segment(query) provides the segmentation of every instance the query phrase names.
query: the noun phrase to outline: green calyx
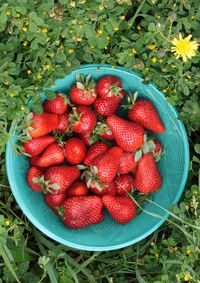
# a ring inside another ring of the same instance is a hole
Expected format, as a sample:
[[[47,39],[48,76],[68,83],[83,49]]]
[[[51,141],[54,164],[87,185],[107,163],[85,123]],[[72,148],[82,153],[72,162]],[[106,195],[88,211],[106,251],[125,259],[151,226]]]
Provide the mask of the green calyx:
[[[26,141],[27,140],[31,140],[32,138],[29,131],[35,129],[31,126],[34,124],[33,117],[33,112],[30,112],[26,117],[23,122],[23,135]]]
[[[39,184],[41,188],[42,188],[44,193],[51,192],[49,193],[55,194],[55,191],[60,189],[62,187],[56,183],[51,184],[50,181],[51,180],[46,180],[44,179],[44,175],[40,176],[42,177],[33,177],[32,181],[34,182],[32,183]]]
[[[101,136],[101,135],[110,131],[110,130],[109,126],[105,123],[99,122],[97,122],[97,126],[95,128],[95,132],[96,134]]]
[[[125,109],[132,109],[132,108],[134,105],[138,97],[138,93],[136,90],[136,92],[132,94],[130,93],[128,96],[127,100],[127,104],[121,106]]]
[[[73,110],[73,114],[69,114],[69,120],[72,125],[73,125],[81,119],[81,117],[82,113],[79,114],[77,111],[77,109],[78,108],[74,107],[71,109]]]
[[[64,104],[67,105],[72,106],[72,105],[69,98],[68,99],[67,95],[59,92],[59,93],[56,94],[64,99]]]
[[[107,96],[109,97],[116,96],[122,98],[123,98],[122,92],[121,94],[122,89],[123,88],[119,87],[117,83],[115,83],[111,85],[110,88],[109,92]]]
[[[93,95],[97,96],[96,95],[94,88],[96,85],[95,80],[91,78],[91,74],[88,74],[85,79],[83,75],[84,74],[80,74],[76,75],[76,84],[79,89],[84,90],[84,94],[86,95],[90,94],[91,96]]]
[[[108,185],[102,184],[100,181],[100,177],[96,174],[98,174],[98,168],[95,166],[91,166],[86,170],[85,170],[81,176],[82,181],[84,179],[86,180],[86,184],[88,188],[91,188],[95,186],[95,188],[96,188],[100,191]]]

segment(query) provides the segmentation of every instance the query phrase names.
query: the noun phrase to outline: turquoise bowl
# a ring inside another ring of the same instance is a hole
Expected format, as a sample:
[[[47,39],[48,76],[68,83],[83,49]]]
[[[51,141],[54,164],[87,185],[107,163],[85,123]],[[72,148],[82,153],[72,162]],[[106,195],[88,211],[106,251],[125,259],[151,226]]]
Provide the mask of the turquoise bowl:
[[[6,153],[6,159],[7,173],[12,192],[20,208],[30,221],[41,231],[46,235],[56,241],[67,246],[78,249],[92,251],[105,251],[119,249],[133,244],[145,238],[161,226],[169,215],[166,211],[161,208],[168,209],[174,204],[178,202],[183,192],[187,180],[189,163],[189,149],[187,135],[183,124],[178,118],[175,108],[168,104],[163,94],[159,91],[151,84],[142,84],[143,79],[133,72],[128,71],[122,67],[112,68],[107,65],[95,65],[84,65],[63,78],[56,81],[54,90],[68,94],[69,89],[74,82],[76,74],[83,73],[84,75],[91,74],[96,80],[105,75],[112,75],[120,77],[123,83],[123,87],[127,93],[137,91],[139,92],[140,96],[146,97],[154,104],[158,111],[166,128],[166,133],[155,136],[161,141],[164,146],[164,154],[158,164],[163,180],[163,184],[161,190],[153,194],[152,200],[160,206],[154,205],[147,202],[144,205],[144,209],[150,213],[141,212],[137,217],[127,224],[123,225],[117,224],[108,214],[102,223],[81,229],[77,230],[68,229],[63,224],[61,218],[57,216],[48,208],[44,202],[42,194],[32,191],[27,184],[26,180],[26,176],[29,166],[29,162],[27,158],[23,156],[15,156],[13,152],[10,143],[7,144]],[[148,213],[160,215],[158,217],[153,216]],[[123,117],[125,114],[123,111],[119,113]]]

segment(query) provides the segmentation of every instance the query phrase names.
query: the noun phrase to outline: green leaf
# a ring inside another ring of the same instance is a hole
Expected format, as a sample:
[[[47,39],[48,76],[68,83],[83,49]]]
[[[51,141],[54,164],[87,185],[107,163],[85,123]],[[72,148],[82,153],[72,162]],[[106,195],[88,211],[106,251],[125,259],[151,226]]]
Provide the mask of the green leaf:
[[[89,53],[85,53],[83,56],[83,60],[87,62],[88,63],[94,62],[93,61],[93,56]]]
[[[200,154],[200,144],[195,144],[194,148],[196,153],[199,154]]]
[[[151,31],[155,31],[156,29],[155,23],[153,23],[151,22],[148,26],[148,30]]]
[[[48,100],[52,100],[53,99],[56,97],[56,93],[54,91],[46,90],[44,92],[46,97],[47,97]]]
[[[136,150],[135,157],[135,162],[139,161],[141,159],[142,155],[142,150],[138,150],[137,152]]]
[[[76,84],[78,88],[83,90],[84,89],[84,85],[80,82],[78,80]]]

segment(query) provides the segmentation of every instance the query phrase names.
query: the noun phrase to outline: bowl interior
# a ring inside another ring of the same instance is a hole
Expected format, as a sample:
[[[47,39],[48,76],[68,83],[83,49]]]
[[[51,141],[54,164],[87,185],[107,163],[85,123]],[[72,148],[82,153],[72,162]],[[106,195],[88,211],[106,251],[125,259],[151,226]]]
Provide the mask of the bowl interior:
[[[57,216],[45,205],[42,194],[32,191],[28,186],[26,180],[26,176],[29,165],[28,159],[23,156],[15,156],[12,151],[11,145],[8,143],[6,153],[7,173],[13,194],[16,200],[23,212],[36,227],[53,239],[61,243],[71,247],[86,250],[109,250],[121,248],[137,242],[150,234],[158,228],[164,221],[168,214],[158,207],[154,205],[146,203],[144,208],[149,211],[161,215],[163,219],[156,218],[144,212],[141,213],[127,225],[122,225],[115,223],[107,213],[104,222],[83,229],[75,230],[67,229],[63,224],[61,219]],[[76,74],[81,73],[85,75],[90,73],[96,79],[108,74],[117,76],[121,78],[123,83],[123,88],[128,92],[138,91],[140,96],[147,97],[155,105],[166,128],[166,132],[157,136],[164,146],[164,154],[158,164],[163,180],[163,184],[161,190],[153,194],[153,201],[165,208],[169,208],[170,206],[178,201],[183,191],[187,177],[189,161],[189,155],[187,137],[183,124],[177,118],[177,114],[173,107],[168,104],[162,94],[152,85],[146,85],[142,83],[142,78],[138,77],[135,73],[129,72],[122,68],[113,69],[108,66],[96,65],[87,65],[60,80],[56,81],[54,90],[68,94],[68,92],[75,79]],[[125,116],[125,111],[120,111],[120,116]]]

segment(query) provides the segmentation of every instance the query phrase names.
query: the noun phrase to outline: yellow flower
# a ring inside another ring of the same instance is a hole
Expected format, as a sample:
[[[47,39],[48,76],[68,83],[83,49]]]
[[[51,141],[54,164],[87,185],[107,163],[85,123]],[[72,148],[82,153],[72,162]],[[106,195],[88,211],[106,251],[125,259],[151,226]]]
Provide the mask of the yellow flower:
[[[12,92],[10,93],[9,94],[10,97],[14,97],[15,95],[16,94]]]
[[[111,68],[114,68],[112,69],[116,68],[116,65],[112,65]]]
[[[114,27],[114,30],[117,31],[120,29],[118,27]]]
[[[159,19],[160,19],[160,15],[157,15],[156,18]]]
[[[186,38],[182,38],[182,36],[183,35],[179,34],[179,38],[174,38],[172,41],[173,47],[171,47],[172,53],[173,51],[177,59],[180,57],[182,57],[183,61],[186,62],[188,58],[191,59],[191,57],[195,56],[196,54],[195,52],[198,48],[198,43],[195,41],[190,41],[192,35],[188,35]]]
[[[10,16],[11,14],[10,10],[9,12],[8,10],[6,13],[7,16]]]
[[[6,226],[8,226],[12,223],[8,220],[6,220],[5,223]]]
[[[104,9],[104,5],[100,5],[99,8],[100,12],[101,11]]]
[[[173,92],[176,93],[177,92],[176,89],[173,89]]]
[[[76,5],[75,1],[71,1],[70,4],[71,7],[75,7]]]
[[[24,27],[21,29],[25,32],[27,32],[28,29],[25,27]]]
[[[23,46],[27,46],[28,42],[29,41],[24,41],[23,44]]]
[[[125,16],[123,15],[118,17],[122,20],[126,19],[125,18]]]
[[[106,39],[109,41],[110,40],[110,36],[106,36]]]
[[[27,70],[27,74],[31,74],[33,72],[31,70]]]
[[[155,44],[150,44],[146,47],[150,50],[154,50],[156,46]]]
[[[90,45],[90,48],[93,49],[96,47],[94,45]]]
[[[25,106],[23,105],[22,104],[20,108],[22,109],[20,110],[25,110]]]
[[[151,58],[151,61],[154,63],[158,62],[157,61],[157,59],[158,58],[155,57]]]
[[[193,21],[195,18],[194,14],[191,18]]]
[[[188,250],[187,248],[186,253],[188,256],[191,252],[191,250],[189,249]]]
[[[68,51],[69,54],[73,53],[75,51],[73,49],[69,48]]]
[[[44,64],[44,69],[47,70],[48,70],[52,67],[48,64],[46,64],[45,66]]]
[[[188,79],[191,79],[191,75],[189,73],[187,76]]]
[[[167,93],[167,89],[163,89],[163,92],[166,93]]]
[[[38,74],[37,77],[37,78],[39,81],[42,77],[42,75]]]
[[[102,35],[103,31],[102,29],[97,29],[97,33],[100,35]]]
[[[185,273],[183,279],[184,277],[184,281],[188,282],[190,279],[190,274],[187,272]]]
[[[48,31],[48,29],[46,27],[42,29],[43,34],[44,33],[47,33]]]

